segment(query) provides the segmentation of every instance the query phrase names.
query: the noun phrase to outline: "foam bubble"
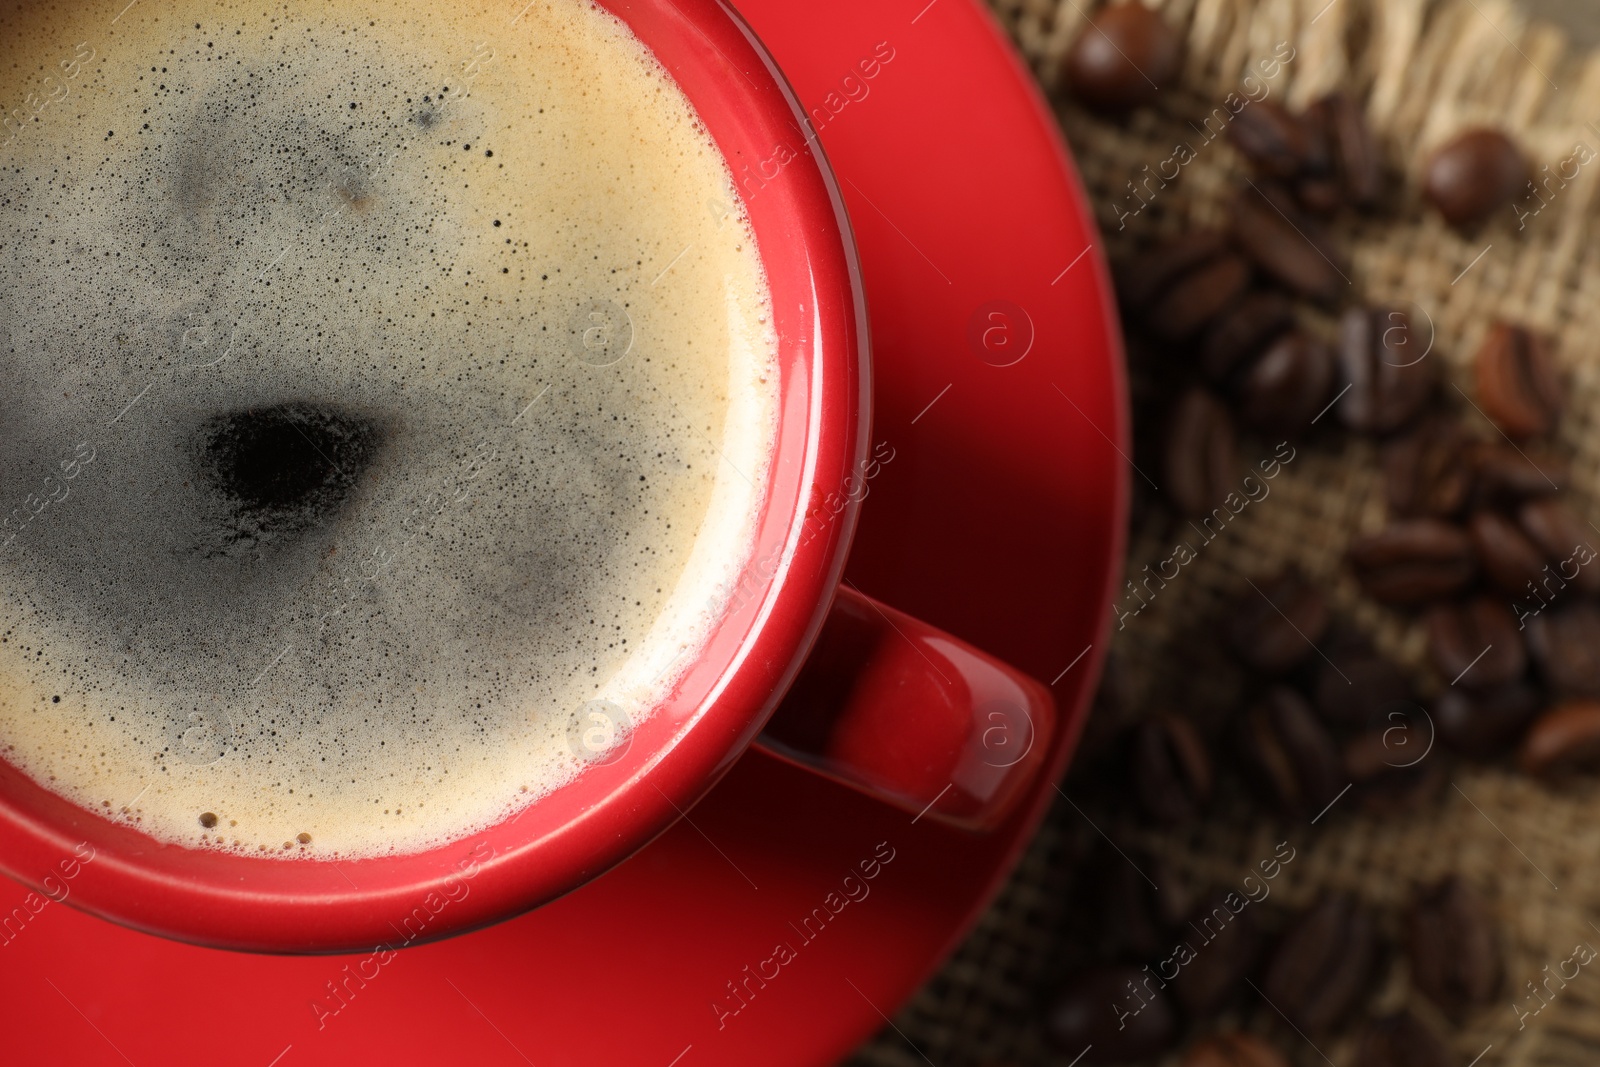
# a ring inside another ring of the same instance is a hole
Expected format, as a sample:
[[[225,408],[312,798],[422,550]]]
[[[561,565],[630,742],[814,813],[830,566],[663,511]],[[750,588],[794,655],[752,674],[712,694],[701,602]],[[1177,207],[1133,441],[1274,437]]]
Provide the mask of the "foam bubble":
[[[617,709],[608,721],[637,725],[708,634],[710,598],[746,561],[773,441],[777,378],[768,291],[746,219],[710,217],[699,204],[736,198],[726,164],[667,73],[617,20],[580,0],[542,0],[510,27],[506,11],[475,6],[178,3],[133,6],[116,21],[87,5],[0,12],[0,105],[27,112],[0,135],[0,518],[0,612],[0,751],[54,791],[171,841],[260,854],[368,855],[419,849],[470,833],[580,773],[598,754],[571,743],[573,719],[595,705]]]

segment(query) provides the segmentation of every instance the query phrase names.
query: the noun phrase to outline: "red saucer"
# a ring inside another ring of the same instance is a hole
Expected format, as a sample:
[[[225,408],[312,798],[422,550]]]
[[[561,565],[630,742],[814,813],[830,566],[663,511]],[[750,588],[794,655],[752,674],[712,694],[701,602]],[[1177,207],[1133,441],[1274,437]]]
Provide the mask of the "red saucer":
[[[836,1062],[886,1020],[975,920],[1054,794],[1047,781],[1001,832],[979,839],[921,821],[753,752],[680,824],[622,866],[554,904],[488,930],[382,957],[267,958],[195,948],[132,932],[53,903],[30,915],[22,886],[0,880],[0,1004],[8,1062],[131,1065],[485,1064],[814,1065]],[[745,0],[740,6],[792,80],[840,177],[859,241],[873,323],[877,388],[874,436],[895,454],[871,485],[847,579],[859,589],[917,615],[1051,682],[1067,725],[1053,741],[1052,775],[1064,767],[1098,670],[1120,558],[1127,491],[1125,394],[1109,286],[1083,195],[1033,83],[977,0],[893,0],[866,7],[843,0]]]

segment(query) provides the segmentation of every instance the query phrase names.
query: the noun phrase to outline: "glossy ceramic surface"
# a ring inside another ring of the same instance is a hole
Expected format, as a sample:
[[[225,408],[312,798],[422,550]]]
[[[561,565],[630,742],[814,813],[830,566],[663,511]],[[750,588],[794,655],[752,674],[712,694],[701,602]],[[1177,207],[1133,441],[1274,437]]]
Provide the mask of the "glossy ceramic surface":
[[[20,1063],[269,1065],[344,1064],[820,1065],[835,1062],[883,1023],[975,919],[1055,793],[1043,780],[1000,831],[980,839],[912,816],[753,751],[681,822],[627,862],[556,903],[487,930],[394,954],[312,958],[262,957],[195,948],[136,933],[52,902],[0,945],[0,1015],[7,1027],[6,1057]],[[877,380],[873,442],[889,441],[897,456],[872,482],[845,580],[1022,668],[1050,686],[1065,721],[1048,753],[1050,774],[1064,767],[1098,670],[1120,558],[1127,485],[1125,397],[1109,287],[1086,205],[1035,87],[976,0],[885,2],[746,0],[739,7],[775,54],[808,109],[828,108],[820,133],[855,223],[870,304]],[[25,899],[22,886],[0,882],[0,918]],[[894,55],[868,80],[860,68],[883,44]],[[770,974],[781,942],[792,955]]]
[[[608,4],[654,52],[688,96],[740,182],[771,290],[781,386],[777,440],[750,565],[737,586],[744,593],[659,709],[574,779],[498,825],[427,853],[354,861],[241,857],[216,850],[161,845],[127,825],[69,804],[0,762],[0,869],[39,888],[64,857],[93,857],[74,877],[73,905],[150,932],[220,947],[279,952],[358,951],[401,935],[418,943],[497,921],[557,897],[626,858],[689,809],[747,747],[793,676],[831,600],[858,512],[853,502],[820,526],[805,519],[862,464],[869,389],[863,341],[865,314],[847,221],[831,176],[795,133],[800,107],[744,23],[713,0],[608,0]],[[487,46],[510,54],[518,30],[510,27]],[[117,46],[108,28],[107,52]]]

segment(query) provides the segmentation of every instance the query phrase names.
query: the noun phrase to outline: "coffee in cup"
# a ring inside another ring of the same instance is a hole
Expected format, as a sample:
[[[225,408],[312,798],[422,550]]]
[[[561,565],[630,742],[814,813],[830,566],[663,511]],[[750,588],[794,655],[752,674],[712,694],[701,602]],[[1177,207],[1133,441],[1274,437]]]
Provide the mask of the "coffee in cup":
[[[617,18],[581,0],[542,0],[519,11],[499,6],[178,2],[109,11],[95,4],[27,5],[0,13],[0,301],[0,517],[0,756],[55,793],[169,843],[257,855],[352,857],[420,851],[496,823],[576,776],[647,718],[712,632],[718,597],[748,561],[775,439],[777,371],[767,280],[725,159],[671,76]]]

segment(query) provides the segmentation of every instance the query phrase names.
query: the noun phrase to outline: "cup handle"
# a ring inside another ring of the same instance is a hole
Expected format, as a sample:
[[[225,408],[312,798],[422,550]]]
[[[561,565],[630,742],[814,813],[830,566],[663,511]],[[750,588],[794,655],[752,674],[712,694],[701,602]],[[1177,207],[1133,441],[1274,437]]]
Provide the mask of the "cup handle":
[[[959,640],[842,584],[816,644],[757,744],[767,752],[917,815],[981,833],[999,826],[1043,764],[1055,726],[1056,712],[1048,689],[1034,679]]]

